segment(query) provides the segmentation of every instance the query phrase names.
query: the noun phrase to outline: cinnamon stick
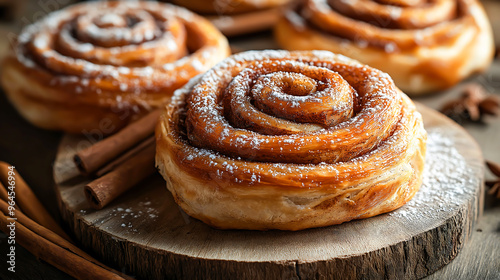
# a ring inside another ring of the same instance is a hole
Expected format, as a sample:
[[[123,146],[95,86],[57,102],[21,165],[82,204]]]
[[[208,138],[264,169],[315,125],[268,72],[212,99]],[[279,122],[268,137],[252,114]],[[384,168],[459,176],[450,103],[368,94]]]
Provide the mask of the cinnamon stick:
[[[95,144],[88,148],[78,152],[74,157],[75,163],[82,174],[87,175],[91,174],[98,170],[101,167],[112,160],[138,143],[142,140],[154,133],[154,129],[162,110],[157,109],[149,114],[124,128],[115,134]]]
[[[51,230],[69,241],[71,240],[70,238],[48,212],[18,172],[14,168],[15,172],[14,178],[15,184],[15,202],[24,213],[29,216],[35,221],[41,225]],[[9,168],[10,164],[0,161],[0,180],[4,187],[8,185],[9,179]]]
[[[138,145],[128,151],[121,156],[107,164],[106,166],[98,170],[95,175],[98,177],[100,177],[108,173],[140,151],[153,144],[154,144],[155,138],[156,137],[152,136],[148,138],[147,138]]]
[[[92,207],[96,209],[101,209],[108,204],[114,199],[156,171],[154,163],[155,151],[155,145],[151,144],[127,160],[110,172],[103,176],[91,182],[85,186],[84,190],[87,200]]]
[[[259,31],[267,29],[271,27],[278,21],[282,14],[283,7],[278,7],[259,11],[231,16],[226,15],[224,16],[212,17],[208,17],[210,20],[224,35],[229,36],[239,35],[252,32]]]
[[[0,198],[1,200],[8,201],[8,194],[7,190],[4,186],[2,182],[0,180]]]
[[[130,279],[129,277],[125,278],[120,276],[110,269],[99,263],[91,261],[81,256],[82,254],[92,258],[65,240],[49,230],[35,223],[21,213],[16,213],[16,221],[10,220],[8,214],[8,206],[6,202],[0,200],[0,229],[6,233],[10,231],[9,225],[15,224],[16,242],[18,243],[38,258],[41,259],[73,277],[77,279],[87,280],[96,279],[98,280],[103,279],[119,280]],[[57,240],[54,244],[53,240]],[[39,231],[41,235],[37,234]]]

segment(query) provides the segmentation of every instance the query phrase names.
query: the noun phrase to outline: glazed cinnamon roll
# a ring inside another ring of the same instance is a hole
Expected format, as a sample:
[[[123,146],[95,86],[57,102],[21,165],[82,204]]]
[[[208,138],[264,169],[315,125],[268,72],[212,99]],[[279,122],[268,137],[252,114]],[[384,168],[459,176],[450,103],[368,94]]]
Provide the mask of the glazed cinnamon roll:
[[[3,68],[2,82],[8,97],[20,113],[29,121],[39,127],[77,133],[99,129],[104,133],[109,133],[121,127],[139,115],[162,105],[170,98],[174,90],[182,86],[191,78],[207,70],[229,54],[228,42],[210,22],[184,9],[172,5],[149,2],[110,1],[79,4],[50,14],[44,19],[25,28],[20,35],[14,52],[6,60]]]
[[[355,219],[367,218],[396,209],[411,199],[420,187],[426,146],[426,136],[421,117],[411,100],[397,88],[387,74],[342,56],[323,51],[251,51],[232,56],[178,90],[162,115],[156,129],[157,145],[156,164],[176,202],[190,215],[216,228],[265,230],[270,229],[294,230],[338,224]]]
[[[173,3],[187,8],[193,11],[205,14],[234,14],[252,12],[258,10],[267,9],[282,6],[291,1],[289,0],[265,0],[261,1],[243,0],[223,0],[225,1],[217,0],[173,0]]]
[[[452,86],[473,73],[485,70],[492,60],[494,47],[491,28],[485,13],[479,1],[473,0],[349,0],[303,0],[296,8],[287,12],[286,16],[280,20],[275,29],[275,36],[280,45],[287,49],[294,50],[322,49],[346,55],[390,74],[397,86],[409,94],[416,95],[441,90]]]

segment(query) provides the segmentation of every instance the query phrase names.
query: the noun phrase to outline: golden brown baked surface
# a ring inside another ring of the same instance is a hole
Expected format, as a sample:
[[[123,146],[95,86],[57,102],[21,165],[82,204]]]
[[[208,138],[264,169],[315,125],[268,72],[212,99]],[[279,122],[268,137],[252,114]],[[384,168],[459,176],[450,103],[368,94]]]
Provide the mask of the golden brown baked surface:
[[[292,50],[305,50],[322,49],[346,55],[390,74],[398,86],[408,94],[417,95],[444,89],[450,87],[473,73],[485,70],[492,60],[494,49],[491,27],[481,4],[475,0],[385,0],[381,1],[367,0],[302,0],[298,6],[288,12],[275,28],[275,36],[282,47]]]
[[[78,4],[50,14],[44,19],[25,28],[20,35],[15,51],[7,58],[3,67],[2,83],[8,97],[20,113],[32,123],[43,128],[62,130],[74,133],[99,129],[119,128],[137,116],[165,103],[176,89],[182,86],[191,78],[207,70],[229,54],[228,42],[211,23],[183,8],[154,2],[118,2],[110,1]],[[112,131],[101,131],[106,134]]]
[[[421,117],[411,100],[396,87],[389,75],[342,56],[323,51],[299,52],[275,51],[251,51],[232,56],[178,90],[159,121],[156,132],[157,144],[157,165],[177,203],[190,215],[218,228],[295,230],[332,225],[356,219],[366,218],[396,209],[411,199],[421,184],[425,150],[426,136]]]

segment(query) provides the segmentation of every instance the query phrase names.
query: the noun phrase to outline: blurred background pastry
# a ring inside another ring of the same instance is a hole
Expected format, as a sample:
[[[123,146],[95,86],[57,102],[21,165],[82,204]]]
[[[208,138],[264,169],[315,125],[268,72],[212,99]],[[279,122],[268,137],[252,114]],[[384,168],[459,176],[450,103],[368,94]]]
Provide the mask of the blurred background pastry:
[[[2,83],[7,96],[19,112],[30,122],[40,127],[75,133],[107,127],[105,134],[113,132],[108,128],[118,129],[138,116],[162,105],[169,99],[174,90],[183,85],[191,78],[207,70],[229,54],[228,42],[222,34],[207,20],[185,9],[168,4],[153,2],[110,1],[106,2],[90,2],[74,5],[53,13],[25,28],[19,36],[13,52],[7,57],[3,65]]]
[[[390,74],[400,88],[407,93],[415,95],[438,91],[452,86],[473,73],[483,71],[488,67],[493,58],[494,48],[492,31],[482,5],[477,0],[441,0],[437,1],[419,0],[385,0],[381,1],[363,0],[302,0],[295,8],[288,11],[275,28],[275,37],[282,47],[292,50],[323,49],[346,55]]]
[[[240,35],[269,29],[274,26],[281,16],[284,8],[287,4],[292,2],[292,0],[264,0],[260,1],[244,0],[197,0],[193,1],[189,0],[172,0],[172,2],[178,5],[183,6],[195,12],[205,16],[209,19],[220,29],[222,33],[228,36]]]

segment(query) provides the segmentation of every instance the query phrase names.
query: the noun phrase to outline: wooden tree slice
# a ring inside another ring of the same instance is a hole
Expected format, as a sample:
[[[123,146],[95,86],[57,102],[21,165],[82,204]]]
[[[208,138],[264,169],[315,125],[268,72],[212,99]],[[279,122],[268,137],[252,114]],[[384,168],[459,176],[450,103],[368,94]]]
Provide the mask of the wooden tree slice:
[[[354,221],[339,225],[295,232],[275,231],[266,232],[213,229],[183,213],[173,200],[161,176],[152,176],[102,210],[92,210],[84,199],[83,187],[87,179],[80,177],[71,159],[76,150],[86,147],[91,142],[84,137],[67,135],[62,139],[54,168],[54,172],[62,215],[84,247],[92,251],[105,262],[142,279],[303,279],[376,279],[380,278],[399,279],[415,279],[431,274],[452,260],[467,241],[482,208],[483,178],[483,162],[479,146],[461,127],[437,112],[419,105],[429,136],[423,186],[415,197],[403,207],[390,213],[367,219]]]

